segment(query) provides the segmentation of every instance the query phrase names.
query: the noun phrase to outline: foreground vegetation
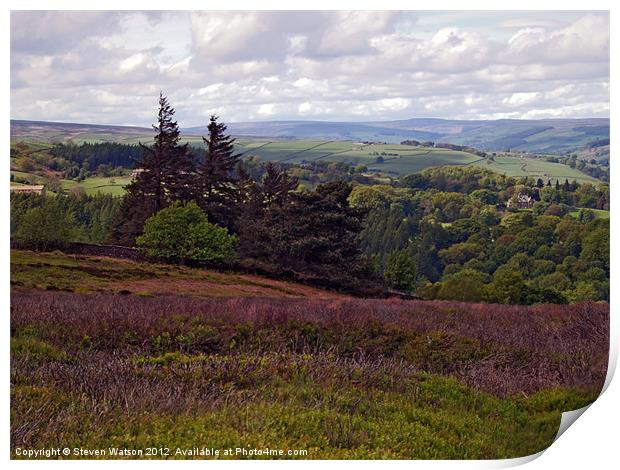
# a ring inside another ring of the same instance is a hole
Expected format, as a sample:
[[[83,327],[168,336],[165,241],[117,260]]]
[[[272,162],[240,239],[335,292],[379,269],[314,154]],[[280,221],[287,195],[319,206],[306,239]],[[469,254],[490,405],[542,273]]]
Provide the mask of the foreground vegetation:
[[[146,447],[191,448],[195,446],[306,449],[308,458],[506,458],[536,453],[552,443],[563,411],[582,407],[596,398],[605,377],[608,339],[608,305],[588,303],[571,306],[514,307],[437,302],[231,298],[225,301],[173,296],[147,298],[131,295],[62,293],[24,290],[12,294],[11,323],[11,447],[14,458],[16,448],[67,447],[142,449]]]

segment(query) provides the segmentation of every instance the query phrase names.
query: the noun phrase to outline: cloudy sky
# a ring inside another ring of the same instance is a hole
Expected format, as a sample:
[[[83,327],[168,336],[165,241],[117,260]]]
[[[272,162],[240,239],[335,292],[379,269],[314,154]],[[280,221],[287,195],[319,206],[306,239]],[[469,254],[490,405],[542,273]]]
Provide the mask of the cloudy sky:
[[[139,12],[38,12],[11,13],[11,118],[147,126],[154,120],[158,91],[168,94],[182,126],[203,125],[211,113],[218,113],[227,122],[286,119],[360,121],[433,117],[468,119],[578,117],[609,117],[609,14],[602,12]]]

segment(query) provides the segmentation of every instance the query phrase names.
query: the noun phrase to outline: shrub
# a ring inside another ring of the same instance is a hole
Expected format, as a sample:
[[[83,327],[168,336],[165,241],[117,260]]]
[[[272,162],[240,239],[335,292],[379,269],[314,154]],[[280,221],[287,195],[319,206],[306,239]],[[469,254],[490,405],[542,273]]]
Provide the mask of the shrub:
[[[149,256],[175,262],[201,261],[206,262],[229,262],[235,257],[236,237],[228,233],[227,229],[210,223],[206,215],[194,201],[183,205],[177,202],[169,207],[161,210],[146,221],[143,234],[137,238],[137,246]]]

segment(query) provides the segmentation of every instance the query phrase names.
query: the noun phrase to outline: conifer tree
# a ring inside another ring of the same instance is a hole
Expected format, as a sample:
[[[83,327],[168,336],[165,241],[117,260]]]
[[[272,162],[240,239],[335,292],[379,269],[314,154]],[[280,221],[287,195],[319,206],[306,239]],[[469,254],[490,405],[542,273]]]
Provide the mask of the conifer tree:
[[[376,280],[371,267],[360,251],[358,237],[362,227],[363,214],[360,210],[350,207],[348,201],[351,190],[350,184],[340,181],[320,185],[315,191],[307,193],[291,192],[283,199],[281,204],[273,203],[266,207],[261,217],[244,225],[244,229],[239,235],[241,256],[255,260],[262,269],[307,280],[312,279],[314,283],[359,291],[376,288]]]
[[[235,139],[226,134],[226,125],[218,122],[218,117],[212,114],[208,127],[208,138],[202,137],[207,147],[203,159],[197,166],[197,183],[198,191],[197,200],[199,204],[208,215],[210,220],[221,225],[231,228],[234,224],[235,202],[237,190],[236,185],[237,179],[234,171],[240,158],[240,154],[234,154],[234,145]]]
[[[135,168],[140,170],[135,179],[127,187],[121,208],[111,230],[110,238],[113,242],[128,245],[133,245],[137,236],[141,234],[146,219],[166,207],[174,200],[189,201],[193,195],[193,181],[195,173],[194,165],[188,153],[187,144],[180,145],[180,132],[177,122],[173,120],[174,112],[166,97],[160,92],[159,100],[158,123],[153,126],[155,133],[153,146],[147,146],[140,143],[143,152],[141,157],[135,161]]]
[[[567,178],[566,177],[563,187],[564,191],[569,192],[571,188],[570,184]]]
[[[168,206],[171,201],[177,200],[186,201],[191,198],[191,184],[194,171],[193,163],[188,153],[187,144],[179,145],[180,139],[180,131],[177,122],[173,120],[174,110],[170,105],[166,97],[160,93],[159,101],[158,124],[152,126],[155,132],[154,145],[150,147],[140,144],[143,151],[142,158],[137,161],[135,167],[144,170],[138,174],[135,181],[130,184],[127,189],[129,193],[142,193],[152,197],[156,212]]]
[[[267,162],[265,168],[266,172],[261,185],[263,199],[263,203],[267,205],[278,204],[282,204],[286,202],[291,192],[297,188],[298,184],[298,179],[294,177],[289,176],[286,170],[271,162]]]

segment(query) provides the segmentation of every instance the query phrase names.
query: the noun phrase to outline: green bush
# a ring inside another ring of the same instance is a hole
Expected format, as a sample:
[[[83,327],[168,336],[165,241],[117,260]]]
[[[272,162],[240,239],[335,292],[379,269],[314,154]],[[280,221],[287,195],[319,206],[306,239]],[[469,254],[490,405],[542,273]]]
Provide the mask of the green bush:
[[[205,213],[193,201],[184,205],[177,202],[172,205],[160,211],[146,221],[143,234],[137,238],[137,246],[149,256],[177,262],[197,261],[220,262],[230,262],[236,255],[236,237],[228,233],[227,229],[210,223]]]

